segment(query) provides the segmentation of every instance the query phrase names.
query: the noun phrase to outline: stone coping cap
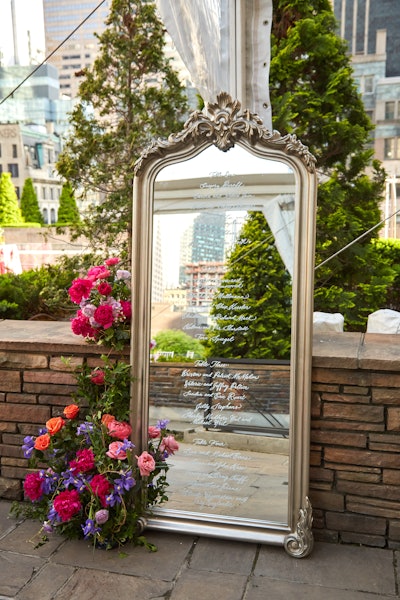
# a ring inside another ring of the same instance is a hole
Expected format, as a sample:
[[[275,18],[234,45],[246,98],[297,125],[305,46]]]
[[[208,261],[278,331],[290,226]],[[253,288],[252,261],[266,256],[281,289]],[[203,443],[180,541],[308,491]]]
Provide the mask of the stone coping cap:
[[[374,333],[366,334],[358,332],[332,332],[330,333],[318,333],[313,336],[313,367],[319,367],[349,369],[357,369],[400,370],[400,334],[378,334]],[[93,354],[104,354],[105,347],[87,343],[82,337],[73,334],[70,327],[70,323],[66,321],[39,321],[1,320],[0,325],[0,350],[37,351],[51,351],[75,354],[87,354],[88,347]]]
[[[104,354],[106,350],[104,346],[99,346],[95,344],[90,344],[81,337],[74,334],[71,330],[70,323],[65,321],[44,321],[2,320],[0,323],[0,350],[13,350],[34,352],[41,351],[50,351],[74,354],[87,354],[89,347],[92,354]]]
[[[323,334],[314,334],[313,339],[313,367],[372,370],[400,370],[400,334],[386,334],[351,332],[334,332]]]

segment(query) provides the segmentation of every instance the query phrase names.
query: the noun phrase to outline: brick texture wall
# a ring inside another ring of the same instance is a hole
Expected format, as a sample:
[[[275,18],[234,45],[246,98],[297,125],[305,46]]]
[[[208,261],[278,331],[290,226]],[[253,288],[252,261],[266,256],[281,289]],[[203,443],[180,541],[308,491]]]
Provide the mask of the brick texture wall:
[[[400,337],[393,335],[339,333],[315,336],[313,350],[311,442],[310,465],[310,497],[313,508],[315,537],[324,541],[354,543],[381,547],[400,548]],[[1,321],[0,326],[0,498],[20,499],[22,494],[22,479],[27,471],[21,448],[24,436],[36,434],[38,427],[51,417],[60,415],[75,388],[75,380],[70,371],[87,361],[94,367],[104,349],[87,344],[70,333],[68,323]],[[160,365],[157,377],[164,377],[166,385],[176,385],[177,366]]]

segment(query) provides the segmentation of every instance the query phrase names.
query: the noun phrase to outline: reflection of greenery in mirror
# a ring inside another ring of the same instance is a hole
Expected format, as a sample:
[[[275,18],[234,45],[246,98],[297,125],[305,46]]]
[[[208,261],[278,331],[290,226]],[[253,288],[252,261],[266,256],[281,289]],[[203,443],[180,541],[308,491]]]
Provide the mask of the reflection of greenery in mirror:
[[[291,279],[274,244],[274,239],[262,212],[249,212],[245,223],[235,245],[227,258],[227,270],[214,297],[210,313],[213,318],[213,326],[207,331],[208,339],[205,343],[208,355],[235,358],[289,359],[290,355],[291,311]]]

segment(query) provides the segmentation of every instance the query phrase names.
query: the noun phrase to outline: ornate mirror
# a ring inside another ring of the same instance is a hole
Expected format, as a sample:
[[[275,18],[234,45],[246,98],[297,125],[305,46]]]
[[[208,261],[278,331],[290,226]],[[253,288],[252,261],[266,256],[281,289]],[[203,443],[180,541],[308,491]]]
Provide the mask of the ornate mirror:
[[[222,92],[206,113],[194,112],[182,131],[152,145],[137,162],[134,182],[132,358],[133,378],[131,414],[136,446],[145,447],[148,425],[166,419],[180,444],[179,452],[170,457],[168,502],[154,512],[147,525],[153,528],[282,545],[291,556],[306,557],[312,550],[312,514],[308,496],[309,429],[315,197],[316,183],[313,157],[296,138],[265,130],[260,119]]]

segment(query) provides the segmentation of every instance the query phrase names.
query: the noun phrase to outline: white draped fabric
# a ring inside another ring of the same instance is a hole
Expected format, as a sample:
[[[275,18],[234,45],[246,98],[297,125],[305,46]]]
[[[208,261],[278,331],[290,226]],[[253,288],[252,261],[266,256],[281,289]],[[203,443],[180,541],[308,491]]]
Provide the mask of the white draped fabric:
[[[157,0],[157,5],[162,19],[182,60],[190,73],[193,83],[205,102],[214,102],[219,92],[224,91],[241,102],[243,109],[248,109],[258,114],[262,119],[265,127],[271,131],[272,126],[268,84],[270,56],[270,38],[272,15],[272,0]]]

